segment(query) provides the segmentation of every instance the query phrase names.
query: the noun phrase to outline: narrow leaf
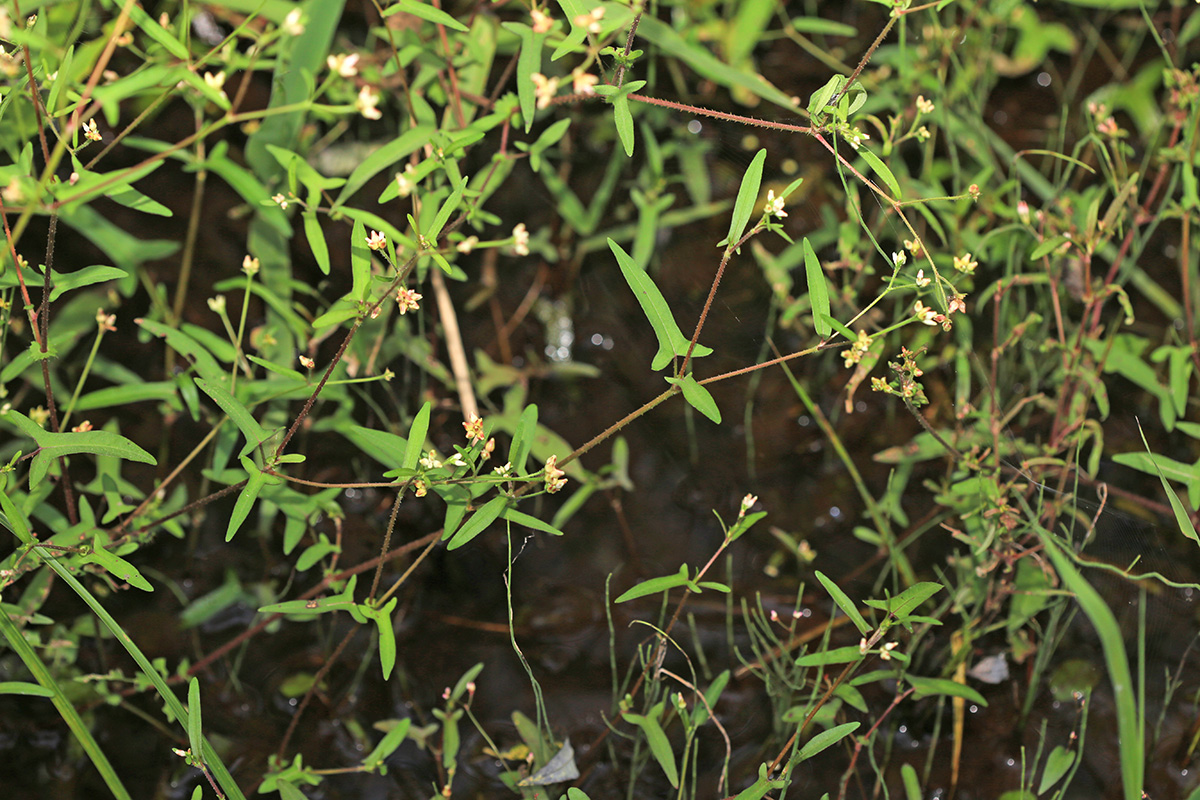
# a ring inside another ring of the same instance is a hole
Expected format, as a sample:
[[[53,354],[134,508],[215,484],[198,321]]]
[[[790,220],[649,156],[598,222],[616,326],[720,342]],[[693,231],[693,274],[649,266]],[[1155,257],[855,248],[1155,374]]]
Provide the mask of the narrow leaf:
[[[681,356],[687,352],[689,340],[683,336],[664,298],[652,280],[614,240],[608,239],[609,247],[614,254],[627,283],[634,292],[656,335],[659,346],[651,365],[655,371],[663,369],[676,356]],[[697,344],[692,353],[692,357],[701,357],[712,353],[711,348]]]
[[[411,14],[427,21],[442,25],[461,32],[468,32],[469,28],[442,10],[416,0],[400,0],[396,4],[390,7],[383,12],[384,17],[400,12]]]
[[[949,679],[922,677],[909,674],[904,678],[913,685],[915,689],[913,696],[918,699],[928,696],[934,696],[943,695],[963,698],[980,705],[986,707],[987,703],[981,694],[973,688]]]
[[[732,247],[740,240],[751,217],[757,202],[766,155],[766,149],[760,149],[752,161],[744,174],[735,203],[729,230],[725,243],[727,247]]]
[[[861,155],[873,172],[885,183],[892,193],[892,199],[900,199],[900,191],[899,186],[891,170],[872,152],[866,147],[860,147],[857,153]]]
[[[238,456],[245,455],[269,439],[270,435],[254,418],[248,409],[222,386],[196,377],[195,382],[222,410],[235,424],[247,439],[246,445],[242,449]]]
[[[832,328],[830,321],[830,306],[825,276],[820,263],[807,237],[803,241],[803,246],[806,277],[814,320],[814,328],[818,336],[826,338],[830,335]]]
[[[203,751],[202,719],[199,680],[194,676],[190,679],[188,692],[187,729],[190,749],[195,758],[200,758]]]
[[[226,541],[230,541],[238,531],[248,515],[266,481],[266,474],[257,470],[251,465],[246,486],[240,492],[228,522],[226,534]]]
[[[328,247],[323,231],[315,211],[309,210],[302,214],[305,234],[315,260],[322,273],[328,275],[330,270],[330,263]]]
[[[797,761],[803,761],[816,755],[852,733],[860,726],[860,722],[849,722],[819,733],[807,742],[801,749],[797,757]]]
[[[456,532],[447,545],[447,549],[452,550],[464,545],[480,534],[497,519],[508,504],[509,498],[503,495],[499,495],[491,500],[482,507]]]
[[[116,578],[146,592],[153,592],[153,587],[132,564],[103,547],[97,536],[92,541],[93,549],[83,561],[99,565]]]
[[[855,605],[845,593],[830,579],[821,572],[816,570],[815,575],[831,596],[834,601],[864,636],[870,631],[871,627],[860,614]]]
[[[399,598],[393,597],[383,608],[378,610],[374,617],[379,633],[379,648],[382,672],[384,680],[388,680],[394,668],[396,657],[396,648],[395,633],[391,615],[398,602]]]
[[[432,401],[427,401],[415,416],[411,424],[401,467],[405,469],[415,469],[422,454],[427,435],[432,405]]]
[[[683,564],[677,573],[647,580],[636,585],[619,596],[614,602],[619,603],[669,590],[684,585],[688,582],[688,569],[687,564]]]
[[[796,666],[804,667],[827,666],[825,665],[852,663],[864,659],[866,654],[856,645],[852,645],[825,651],[820,651],[803,655],[796,660]]]

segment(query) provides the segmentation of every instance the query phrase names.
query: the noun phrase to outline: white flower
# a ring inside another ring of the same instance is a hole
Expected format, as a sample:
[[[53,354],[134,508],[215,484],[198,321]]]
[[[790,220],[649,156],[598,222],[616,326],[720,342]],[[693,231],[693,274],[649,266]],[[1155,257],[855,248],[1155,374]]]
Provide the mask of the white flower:
[[[386,247],[386,238],[384,234],[373,229],[371,233],[365,240],[371,250],[378,251]]]
[[[788,216],[784,209],[784,197],[776,197],[773,190],[769,190],[765,204],[764,213],[769,216],[774,216],[780,218],[784,218]]]
[[[553,25],[554,21],[549,15],[537,8],[533,8],[530,12],[531,18],[533,22],[532,28],[534,33],[540,34],[549,32]]]
[[[222,71],[215,74],[205,71],[203,78],[206,85],[220,95],[222,99],[227,99],[227,95],[223,89],[226,79],[226,73]]]
[[[293,37],[299,36],[304,32],[305,28],[301,19],[302,13],[300,8],[294,8],[286,17],[282,26],[285,33]]]
[[[915,281],[916,285],[920,288],[924,288],[930,284],[931,280],[930,278],[925,277],[923,269],[919,269]]]
[[[907,261],[907,254],[903,251],[894,251],[891,256],[893,264],[896,268],[902,267]]]
[[[539,109],[545,109],[551,104],[557,91],[559,83],[559,78],[547,78],[543,73],[534,73],[529,77],[535,84],[536,107]]]
[[[933,102],[926,99],[923,95],[919,95],[916,101],[916,106],[919,112],[923,114],[930,114],[935,110],[935,106]]]
[[[327,64],[330,70],[343,78],[351,78],[358,74],[357,66],[360,56],[356,53],[344,54],[329,55],[327,58]]]
[[[919,300],[914,303],[914,313],[924,325],[935,326],[941,323],[940,315],[933,309],[926,306]]]
[[[742,500],[740,505],[739,518],[743,517],[747,511],[755,505],[758,501],[757,496],[750,494],[746,494]]]
[[[85,138],[90,141],[101,141],[102,138],[97,128],[97,123],[93,120],[89,120],[83,123],[83,129]]]
[[[530,235],[524,223],[519,223],[513,228],[512,235],[514,240],[513,245],[515,253],[520,256],[527,256],[531,253],[528,246]]]
[[[431,450],[427,455],[422,457],[419,461],[420,466],[425,469],[435,469],[441,467],[442,463],[437,459],[435,451]]]
[[[374,88],[368,85],[364,85],[360,90],[356,102],[356,108],[363,117],[372,120],[376,120],[380,119],[382,115],[377,106],[380,100],[380,95]]]

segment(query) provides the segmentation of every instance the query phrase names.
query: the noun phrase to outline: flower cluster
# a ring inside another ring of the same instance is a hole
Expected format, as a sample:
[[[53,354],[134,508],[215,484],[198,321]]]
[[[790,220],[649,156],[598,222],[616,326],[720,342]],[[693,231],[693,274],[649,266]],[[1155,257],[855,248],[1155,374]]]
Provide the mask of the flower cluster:
[[[565,485],[567,481],[564,471],[557,467],[557,455],[551,455],[546,460],[544,472],[544,478],[545,488],[548,493],[555,493],[561,490]]]
[[[883,378],[872,378],[872,390],[898,396],[914,405],[918,406],[928,403],[921,384],[916,380],[924,373],[916,364],[917,359],[926,349],[922,347],[910,352],[906,347],[901,347],[901,363],[889,362],[889,366],[897,375],[897,381],[893,383]]]
[[[784,210],[784,197],[776,197],[774,190],[769,190],[765,204],[764,213],[767,216],[773,216],[779,218],[784,218],[789,215]]]
[[[850,345],[852,346],[842,352],[845,367],[849,368],[861,362],[862,359],[869,349],[873,340],[864,330],[860,330],[855,341]]]
[[[471,414],[466,421],[462,423],[468,440],[471,444],[475,444],[483,440],[485,435],[482,419],[474,414]]]
[[[402,287],[397,290],[396,297],[399,313],[404,316],[408,311],[416,311],[419,307],[419,302],[424,296],[406,287]]]

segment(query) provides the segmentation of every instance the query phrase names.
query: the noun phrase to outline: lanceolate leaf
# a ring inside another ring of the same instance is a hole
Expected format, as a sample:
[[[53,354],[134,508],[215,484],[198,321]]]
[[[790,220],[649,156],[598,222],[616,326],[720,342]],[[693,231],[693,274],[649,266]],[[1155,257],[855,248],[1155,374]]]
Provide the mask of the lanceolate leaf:
[[[900,193],[899,185],[891,171],[875,154],[865,147],[862,147],[856,152],[863,157],[867,164],[886,185],[892,191],[892,199],[900,199]]]
[[[688,565],[683,563],[677,573],[647,580],[636,585],[619,596],[614,602],[621,603],[633,599],[654,594],[684,585],[688,582]]]
[[[673,384],[681,386],[683,396],[687,402],[715,423],[720,424],[721,416],[718,408],[710,392],[703,386],[689,373],[681,378],[666,378],[667,382]]]
[[[821,572],[816,570],[815,576],[830,594],[837,605],[850,619],[859,631],[865,635],[871,630],[871,626],[867,623],[848,596],[830,579]]]
[[[480,534],[493,522],[498,518],[509,502],[509,497],[501,495],[492,499],[482,507],[456,532],[447,545],[447,549],[453,550],[464,545]]]
[[[823,338],[828,337],[833,329],[830,320],[830,307],[827,287],[824,273],[819,261],[808,239],[804,238],[803,243],[805,269],[814,321],[814,328],[817,334]]]
[[[94,563],[102,567],[114,577],[146,592],[153,592],[153,587],[140,573],[134,566],[124,559],[105,549],[97,537],[93,539],[93,549],[83,560],[88,563]]]
[[[401,466],[405,469],[415,469],[422,453],[426,439],[432,405],[432,401],[427,401],[415,416],[411,425]]]
[[[766,154],[766,149],[760,149],[754,158],[744,174],[735,203],[728,235],[724,243],[730,247],[734,245],[740,240],[753,213],[758,197]]]
[[[238,455],[245,455],[266,441],[271,436],[254,418],[248,409],[222,386],[196,377],[195,382],[205,393],[209,395],[242,432],[248,441]]]
[[[812,757],[831,746],[850,734],[859,727],[860,723],[856,721],[843,724],[817,734],[802,747],[797,757],[798,762]]]
[[[656,371],[665,368],[674,357],[685,355],[690,341],[684,337],[675,321],[665,300],[653,281],[615,241],[607,239],[609,246],[616,257],[622,273],[646,315],[658,339],[659,347],[651,366]],[[711,348],[697,344],[692,353],[692,357],[701,357],[712,353]]]
[[[115,457],[154,465],[158,464],[153,456],[128,439],[115,433],[96,430],[83,432],[55,433],[43,429],[23,414],[10,410],[3,416],[14,423],[21,431],[35,440],[40,448],[31,463],[29,475],[31,491],[42,482],[51,463],[61,457],[82,453]]]

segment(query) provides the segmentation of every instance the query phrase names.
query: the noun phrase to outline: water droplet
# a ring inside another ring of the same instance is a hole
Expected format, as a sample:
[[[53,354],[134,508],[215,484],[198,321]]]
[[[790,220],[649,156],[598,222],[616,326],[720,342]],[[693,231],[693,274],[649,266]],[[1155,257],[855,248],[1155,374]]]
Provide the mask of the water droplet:
[[[1036,80],[1040,87],[1048,87],[1051,83],[1052,79],[1049,73],[1045,72],[1038,73]]]
[[[702,131],[703,127],[702,123],[698,120],[694,119],[688,122],[687,127],[688,132],[692,134],[698,134]]]

